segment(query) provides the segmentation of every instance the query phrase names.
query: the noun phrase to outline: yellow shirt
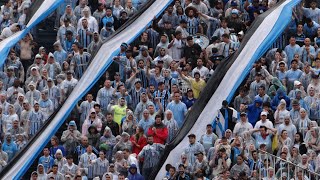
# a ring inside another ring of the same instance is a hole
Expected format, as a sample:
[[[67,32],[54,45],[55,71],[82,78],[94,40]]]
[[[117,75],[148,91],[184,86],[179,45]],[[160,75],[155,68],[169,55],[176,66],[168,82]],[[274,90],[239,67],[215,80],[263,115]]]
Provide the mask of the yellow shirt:
[[[114,111],[114,121],[118,123],[120,127],[121,123],[121,121],[124,116],[126,116],[126,110],[127,106],[124,106],[122,107],[118,105],[114,105],[113,107]]]
[[[206,85],[206,82],[202,79],[201,78],[198,82],[193,78],[187,78],[191,85],[191,88],[193,92],[194,96],[194,98],[198,99],[198,98],[200,94],[200,93]]]

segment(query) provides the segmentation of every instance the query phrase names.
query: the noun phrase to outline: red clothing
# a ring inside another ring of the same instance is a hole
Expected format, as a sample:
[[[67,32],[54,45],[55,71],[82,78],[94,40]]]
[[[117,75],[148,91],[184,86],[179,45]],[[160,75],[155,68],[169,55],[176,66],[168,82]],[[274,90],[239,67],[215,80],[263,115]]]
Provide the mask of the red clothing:
[[[154,127],[151,127],[149,128],[147,133],[148,135],[152,135],[153,137],[154,143],[166,144],[165,143],[168,136],[168,131],[167,127],[163,126],[165,127],[160,128],[156,128],[155,132],[151,129]]]
[[[130,137],[130,141],[131,141],[133,146],[132,147],[132,153],[135,153],[137,156],[146,144],[147,146],[147,139],[144,135],[139,138],[138,142],[137,143],[135,135],[133,135]],[[141,147],[137,147],[134,142],[135,142]]]

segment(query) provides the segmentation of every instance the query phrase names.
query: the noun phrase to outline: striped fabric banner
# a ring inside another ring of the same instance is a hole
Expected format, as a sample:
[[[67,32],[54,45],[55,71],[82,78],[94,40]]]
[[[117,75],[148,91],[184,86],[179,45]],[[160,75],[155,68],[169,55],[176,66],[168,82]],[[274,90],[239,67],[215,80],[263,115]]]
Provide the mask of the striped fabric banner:
[[[64,0],[45,0],[30,20],[29,22],[24,29],[7,38],[0,42],[0,67],[4,64],[8,54],[11,48],[17,43],[24,37],[25,37],[28,32],[39,23],[42,21],[54,11],[63,1]]]
[[[105,72],[112,62],[112,57],[119,53],[120,49],[120,45],[124,42],[131,43],[137,37],[151,24],[154,17],[158,17],[173,0],[161,0],[155,2],[150,1],[151,5],[146,9],[143,12],[135,21],[130,24],[126,25],[125,29],[114,36],[102,45],[99,51],[92,61],[90,65],[72,92],[59,111],[54,117],[48,125],[28,148],[24,153],[15,163],[1,178],[4,179],[19,179],[26,172],[30,165],[41,151],[45,145],[49,142],[51,137],[55,134],[58,129],[56,128],[61,126],[76,104],[93,86],[99,79],[100,76]]]
[[[191,133],[196,134],[197,140],[203,134],[203,130],[206,126],[208,124],[212,123],[212,117],[217,117],[216,110],[221,108],[222,101],[226,99],[230,102],[235,92],[252,68],[252,64],[262,56],[272,45],[277,38],[284,30],[291,19],[292,12],[292,8],[296,6],[301,0],[283,0],[265,18],[262,13],[261,18],[263,18],[262,23],[255,24],[250,28],[254,29],[254,33],[245,37],[245,45],[241,51],[237,52],[234,58],[236,58],[233,64],[225,75],[223,79],[206,105],[190,130],[187,130],[182,128],[176,138],[183,138],[180,140],[173,140],[175,144],[170,144],[167,146],[174,146],[174,149],[168,149],[169,153],[165,158],[165,162],[158,166],[162,166],[160,170],[154,178],[157,179],[161,179],[165,173],[165,168],[166,164],[175,164],[177,159],[184,151],[185,147],[189,144],[187,135]],[[186,121],[193,120],[195,119],[188,119],[189,115],[192,117],[192,112],[190,112]]]

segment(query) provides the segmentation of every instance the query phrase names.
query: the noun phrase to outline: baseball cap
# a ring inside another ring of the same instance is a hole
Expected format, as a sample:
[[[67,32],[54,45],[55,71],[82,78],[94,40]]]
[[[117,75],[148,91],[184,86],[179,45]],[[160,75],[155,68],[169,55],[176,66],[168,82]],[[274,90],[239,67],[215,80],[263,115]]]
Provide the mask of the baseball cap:
[[[42,58],[40,54],[38,54],[34,57],[37,59],[38,58]]]
[[[237,9],[234,9],[230,12],[233,14],[237,14],[238,16],[239,12]]]
[[[69,126],[76,126],[75,120],[74,122],[73,120],[69,122]]]
[[[261,111],[261,116],[267,116],[267,112],[263,111],[262,113]]]
[[[241,116],[245,116],[248,115],[244,112],[241,112],[240,115]]]
[[[199,151],[194,154],[196,156],[200,154],[204,155],[202,151]]]
[[[294,86],[302,85],[301,84],[301,82],[296,80],[295,82],[294,80]]]

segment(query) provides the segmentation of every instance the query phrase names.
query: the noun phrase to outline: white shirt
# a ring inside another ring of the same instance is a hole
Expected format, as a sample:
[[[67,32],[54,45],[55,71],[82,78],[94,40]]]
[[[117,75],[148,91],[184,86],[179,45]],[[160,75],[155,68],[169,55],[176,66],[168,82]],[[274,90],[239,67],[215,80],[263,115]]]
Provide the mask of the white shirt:
[[[194,73],[198,71],[199,73],[200,71],[200,74],[201,78],[205,79],[209,73],[208,67],[207,69],[205,66],[203,66],[199,69],[200,68],[196,67],[192,70],[192,75],[194,78]]]
[[[94,33],[95,32],[99,32],[99,28],[97,20],[92,16],[88,16],[90,17],[86,18],[86,20],[87,18],[88,24],[89,29],[92,29]],[[82,19],[83,19],[86,17],[83,17],[79,19],[77,27],[77,32],[79,31],[82,26]]]

